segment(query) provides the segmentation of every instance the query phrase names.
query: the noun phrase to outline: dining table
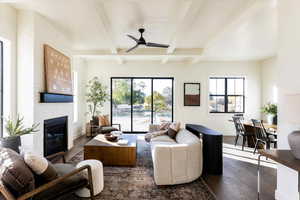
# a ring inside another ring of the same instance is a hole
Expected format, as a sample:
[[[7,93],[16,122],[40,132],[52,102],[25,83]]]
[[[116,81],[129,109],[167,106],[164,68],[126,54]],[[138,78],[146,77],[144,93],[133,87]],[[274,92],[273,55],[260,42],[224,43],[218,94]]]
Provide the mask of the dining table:
[[[255,147],[256,139],[255,129],[258,127],[254,127],[253,123],[251,121],[247,120],[242,120],[241,122],[243,123],[245,130],[245,131],[247,134],[246,140],[247,142],[248,147],[253,148]],[[273,135],[276,139],[277,137],[277,125],[273,124],[270,124],[263,122],[263,124],[266,130],[269,135]],[[229,119],[229,123],[230,122],[234,123],[232,119]]]

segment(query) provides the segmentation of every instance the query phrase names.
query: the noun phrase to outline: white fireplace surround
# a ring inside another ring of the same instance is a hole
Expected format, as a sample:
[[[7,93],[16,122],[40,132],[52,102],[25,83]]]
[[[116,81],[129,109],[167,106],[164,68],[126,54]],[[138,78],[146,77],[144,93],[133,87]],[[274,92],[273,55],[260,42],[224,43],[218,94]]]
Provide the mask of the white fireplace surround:
[[[40,112],[40,120],[37,120],[37,123],[40,123],[39,130],[37,133],[26,135],[21,137],[22,139],[21,144],[22,142],[22,148],[26,150],[27,151],[31,151],[43,156],[44,154],[44,120],[56,118],[63,116],[69,116],[68,117],[68,149],[70,149],[73,145],[73,126],[69,124],[73,124],[72,118],[73,120],[73,112],[72,114],[73,109],[72,104],[64,104],[60,105],[54,104],[47,104],[43,105],[42,105],[44,112]],[[70,114],[66,115],[66,111],[68,109],[69,113]],[[49,110],[51,111],[52,109],[53,113],[49,112]]]
[[[35,123],[39,123],[39,131],[33,134],[22,137],[22,146],[29,148],[36,153],[43,155],[44,128],[43,126],[44,120],[55,118],[63,116],[68,116],[68,150],[73,146],[73,103],[40,103],[40,92],[45,92],[44,60],[43,45],[47,44],[68,56],[70,56],[70,41],[63,33],[59,31],[45,18],[30,11],[22,10],[18,12],[18,36],[18,55],[17,60],[18,66],[18,96],[22,98],[18,98],[18,113],[24,117],[26,126]],[[73,62],[71,67],[73,68]]]

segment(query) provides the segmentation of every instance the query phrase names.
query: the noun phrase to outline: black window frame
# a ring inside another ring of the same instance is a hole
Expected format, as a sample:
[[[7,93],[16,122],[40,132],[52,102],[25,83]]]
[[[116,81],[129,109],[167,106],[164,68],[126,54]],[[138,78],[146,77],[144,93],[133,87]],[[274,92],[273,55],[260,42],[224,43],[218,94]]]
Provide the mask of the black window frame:
[[[111,94],[110,103],[110,120],[112,124],[114,123],[113,120],[113,102],[112,104],[113,98],[112,99],[113,93],[113,87],[112,87],[114,78],[115,79],[130,79],[131,83],[131,125],[131,130],[129,131],[122,131],[125,133],[130,133],[137,134],[141,133],[142,134],[147,133],[147,131],[133,131],[133,95],[132,97],[133,91],[133,80],[136,79],[151,79],[151,92],[153,95],[153,80],[167,79],[172,80],[172,115],[171,120],[173,123],[174,119],[174,77],[111,77],[110,90],[110,96]],[[153,118],[154,114],[153,107],[153,96],[152,94],[151,105],[152,109],[151,114],[151,124],[153,124]]]
[[[245,77],[210,77],[209,80],[209,100],[212,97],[224,97],[224,101],[225,103],[224,108],[224,112],[216,111],[209,111],[209,113],[222,114],[234,114],[245,113]],[[228,80],[230,79],[242,79],[243,81],[243,94],[241,95],[229,95],[228,92]],[[243,111],[241,112],[228,112],[228,97],[242,97],[243,99]],[[224,86],[225,92],[224,90],[224,95],[212,94],[210,94],[210,80],[213,79],[224,79],[225,83],[225,88]]]
[[[0,77],[0,102],[1,100],[0,107],[0,137],[2,138],[4,136],[3,131],[3,121],[4,123],[3,116],[3,95],[4,97],[3,92],[3,79],[4,75],[3,77],[4,69],[4,45],[3,41],[0,40],[0,74],[1,72]]]

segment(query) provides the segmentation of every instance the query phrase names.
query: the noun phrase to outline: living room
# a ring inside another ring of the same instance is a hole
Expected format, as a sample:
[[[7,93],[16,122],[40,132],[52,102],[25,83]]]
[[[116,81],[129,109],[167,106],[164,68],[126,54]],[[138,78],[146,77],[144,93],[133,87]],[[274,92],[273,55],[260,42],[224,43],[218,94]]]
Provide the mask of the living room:
[[[297,10],[299,3],[294,0],[281,2],[274,0],[249,0],[224,2],[203,0],[149,1],[117,1],[89,0],[84,3],[78,0],[66,1],[8,0],[0,3],[0,54],[2,97],[1,142],[8,138],[8,124],[14,126],[18,118],[28,128],[17,147],[26,163],[26,152],[34,153],[35,157],[51,156],[63,150],[67,163],[89,171],[85,190],[71,191],[60,198],[81,199],[95,193],[94,199],[252,199],[259,195],[261,199],[299,199],[297,171],[298,159],[292,159],[281,164],[281,159],[269,153],[292,149],[291,154],[296,154],[297,138],[290,133],[299,128],[295,112],[299,110],[297,100],[288,97],[299,98],[298,59],[297,53],[300,45],[296,38],[300,30],[297,26],[300,16]],[[97,108],[99,114],[91,114],[87,95],[92,90],[88,85],[96,78],[106,96]],[[101,133],[101,120],[94,123],[92,116],[103,116],[117,136],[128,143],[124,145],[104,140],[106,135]],[[11,191],[6,182],[0,191],[7,199],[21,197],[26,200],[32,196],[40,197],[38,193],[51,191],[51,182],[46,182],[47,188],[40,190],[38,186],[17,195],[6,196],[3,191]],[[62,80],[53,75],[53,61],[58,57],[65,62],[54,67],[64,66],[67,79],[62,92],[56,88]],[[65,146],[58,150],[45,140],[52,130],[63,130]],[[102,139],[113,146],[122,146],[122,153],[112,155],[112,161],[100,153]],[[114,166],[105,162],[125,162],[123,152],[130,152],[134,148],[131,158],[133,166]],[[257,127],[252,119],[258,120],[267,132],[268,140],[258,137]],[[163,155],[165,142],[171,142],[170,156]],[[163,125],[171,122],[162,130],[149,130],[154,125]],[[99,146],[89,154],[85,147]],[[173,139],[160,141],[168,132]],[[185,150],[172,149],[174,140],[176,144]],[[257,175],[257,165],[262,165],[260,175]],[[243,129],[238,129],[237,123],[242,124]],[[2,159],[1,169],[6,169],[4,164]],[[50,88],[51,80],[56,86]],[[172,136],[174,129],[178,136]],[[147,143],[145,138],[151,137]]]

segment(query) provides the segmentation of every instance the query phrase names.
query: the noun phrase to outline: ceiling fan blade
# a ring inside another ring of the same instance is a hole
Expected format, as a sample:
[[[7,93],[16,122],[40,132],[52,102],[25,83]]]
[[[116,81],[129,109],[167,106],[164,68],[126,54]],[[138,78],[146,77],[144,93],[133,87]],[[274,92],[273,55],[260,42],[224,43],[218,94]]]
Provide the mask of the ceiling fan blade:
[[[132,39],[137,43],[139,42],[139,40],[133,36],[127,34],[128,37]]]
[[[147,45],[146,46],[150,47],[154,47],[167,48],[169,47],[169,45],[154,43],[149,42],[145,44]]]
[[[135,46],[131,48],[126,51],[127,53],[133,50],[139,46],[137,43]]]

